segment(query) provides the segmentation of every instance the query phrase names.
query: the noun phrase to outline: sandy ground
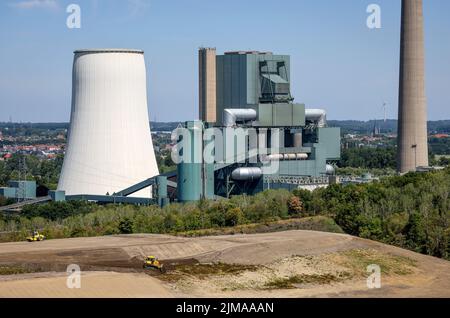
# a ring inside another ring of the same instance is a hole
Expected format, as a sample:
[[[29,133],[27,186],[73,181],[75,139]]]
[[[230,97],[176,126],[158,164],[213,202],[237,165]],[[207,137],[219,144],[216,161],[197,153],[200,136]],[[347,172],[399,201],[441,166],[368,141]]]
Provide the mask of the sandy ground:
[[[144,274],[105,272],[83,272],[81,276],[81,283],[80,288],[68,288],[66,284],[67,282],[67,275],[60,273],[44,273],[40,275],[22,275],[19,279],[0,281],[0,295],[3,297],[18,297],[22,298],[26,297],[39,298],[51,297],[74,298],[152,298],[171,297],[172,293],[168,289],[161,285],[157,279]]]
[[[0,276],[0,297],[240,297],[450,297],[450,262],[422,255],[390,246],[341,234],[306,231],[288,231],[272,233],[193,238],[186,238],[163,235],[126,235],[103,237],[54,240],[32,243],[25,242],[0,244],[0,266],[21,266],[41,273],[34,273]],[[197,262],[257,265],[256,269],[239,271],[235,273],[213,273],[199,277],[188,272],[178,273],[176,267],[178,263],[194,266]],[[353,255],[353,251],[369,251],[363,261],[379,260],[392,268],[382,275],[382,289],[369,290],[366,285],[365,269],[367,264],[358,260],[359,254]],[[313,281],[307,284],[297,284],[289,288],[265,288],[267,284],[276,279],[285,279],[297,275],[310,276],[331,275],[340,279],[324,283]],[[143,255],[156,255],[168,265],[168,276],[142,270]],[[82,289],[67,289],[66,284],[66,269],[69,264],[79,264],[82,272]],[[399,274],[394,269],[398,267],[405,271]],[[349,275],[341,279],[342,274]],[[173,276],[178,279],[167,279]]]

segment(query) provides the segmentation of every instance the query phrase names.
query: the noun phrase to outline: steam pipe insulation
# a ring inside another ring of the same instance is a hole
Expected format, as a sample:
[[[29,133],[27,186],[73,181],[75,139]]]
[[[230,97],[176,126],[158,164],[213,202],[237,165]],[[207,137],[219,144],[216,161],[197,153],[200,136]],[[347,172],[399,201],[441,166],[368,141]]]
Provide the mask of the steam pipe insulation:
[[[325,127],[327,123],[326,115],[326,111],[321,109],[305,109],[305,117],[306,121],[311,121],[317,124],[318,127]]]
[[[223,126],[227,127],[231,127],[235,126],[237,121],[247,121],[256,120],[257,118],[257,114],[256,110],[252,109],[224,109],[223,114]]]
[[[251,181],[262,178],[262,169],[257,167],[242,167],[234,170],[231,175],[232,179],[238,181]]]
[[[276,161],[295,160],[307,160],[308,158],[308,154],[306,153],[299,153],[295,154],[277,154],[265,155],[261,155],[261,160],[266,161]]]

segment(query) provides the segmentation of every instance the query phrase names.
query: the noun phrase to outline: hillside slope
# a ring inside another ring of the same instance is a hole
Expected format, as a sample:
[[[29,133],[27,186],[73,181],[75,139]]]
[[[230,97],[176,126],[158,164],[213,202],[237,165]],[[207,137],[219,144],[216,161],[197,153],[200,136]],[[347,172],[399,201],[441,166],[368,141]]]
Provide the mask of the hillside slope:
[[[341,234],[306,231],[288,231],[284,232],[244,235],[232,235],[195,238],[174,237],[167,235],[131,235],[53,240],[36,243],[21,242],[0,244],[0,273],[13,275],[0,275],[0,297],[161,297],[177,296],[209,297],[450,297],[450,262],[379,243]],[[78,264],[82,270],[82,288],[72,290],[65,287],[65,271],[68,264]],[[155,255],[164,261],[169,271],[164,275],[142,269],[142,260],[145,255]],[[368,289],[366,283],[369,274],[366,270],[369,264],[378,264],[381,268],[382,289]],[[136,286],[130,289],[125,286]]]

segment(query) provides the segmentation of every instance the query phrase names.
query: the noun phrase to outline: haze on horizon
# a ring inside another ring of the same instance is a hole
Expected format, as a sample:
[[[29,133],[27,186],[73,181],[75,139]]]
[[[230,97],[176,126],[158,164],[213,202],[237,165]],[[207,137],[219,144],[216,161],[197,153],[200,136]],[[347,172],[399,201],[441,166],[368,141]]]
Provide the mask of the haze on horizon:
[[[198,104],[198,80],[197,49],[201,46],[217,47],[218,54],[233,50],[258,50],[291,55],[292,92],[297,102],[304,102],[310,108],[326,108],[330,119],[368,120],[383,117],[382,103],[388,102],[388,118],[397,118],[400,30],[400,0],[344,0],[340,1],[284,0],[277,1],[259,0],[240,1],[176,0],[169,1],[157,0],[7,0],[0,3],[0,122],[12,120],[16,122],[68,122],[70,115],[73,50],[83,48],[135,48],[144,50],[147,68],[148,103],[151,121],[183,121],[197,118]],[[450,0],[425,0],[426,82],[429,120],[450,119],[450,64],[448,60],[450,53],[450,20],[448,16]],[[380,5],[382,12],[382,28],[377,30],[367,29],[367,6],[372,3]],[[81,29],[68,29],[66,8],[72,2],[81,6]]]

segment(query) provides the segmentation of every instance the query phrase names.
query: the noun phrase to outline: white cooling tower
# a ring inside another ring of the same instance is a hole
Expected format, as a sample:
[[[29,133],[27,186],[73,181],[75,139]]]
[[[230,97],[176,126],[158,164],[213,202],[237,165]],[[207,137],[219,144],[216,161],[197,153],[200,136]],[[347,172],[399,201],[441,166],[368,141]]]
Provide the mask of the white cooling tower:
[[[143,51],[122,49],[100,49],[96,50],[79,50],[74,52],[71,117],[66,153],[57,190],[65,190],[67,195],[82,194],[91,194],[100,195],[111,194],[159,174],[152,143],[147,106],[146,85],[146,72]],[[151,190],[147,188],[135,193],[134,197],[151,197]]]

